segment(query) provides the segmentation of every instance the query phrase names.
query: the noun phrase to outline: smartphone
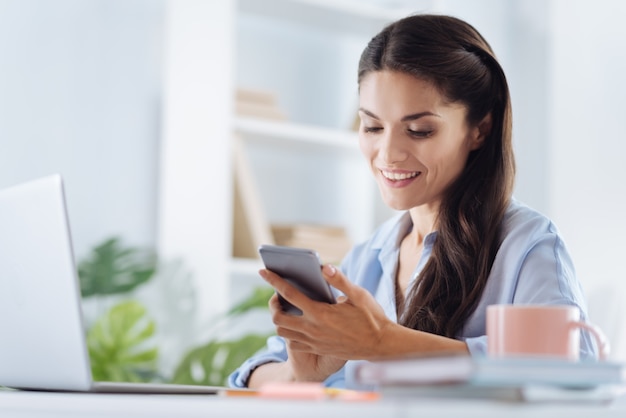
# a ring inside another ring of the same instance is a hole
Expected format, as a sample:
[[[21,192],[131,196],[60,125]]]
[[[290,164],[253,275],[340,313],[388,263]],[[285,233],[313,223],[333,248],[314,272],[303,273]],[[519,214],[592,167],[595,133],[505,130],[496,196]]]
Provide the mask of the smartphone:
[[[270,270],[283,278],[311,299],[322,302],[332,303],[336,303],[335,296],[330,286],[325,280],[321,271],[322,265],[319,256],[314,250],[309,249],[272,245],[261,245],[258,250],[266,269]],[[302,315],[302,311],[278,294],[279,300],[284,311],[296,315]]]

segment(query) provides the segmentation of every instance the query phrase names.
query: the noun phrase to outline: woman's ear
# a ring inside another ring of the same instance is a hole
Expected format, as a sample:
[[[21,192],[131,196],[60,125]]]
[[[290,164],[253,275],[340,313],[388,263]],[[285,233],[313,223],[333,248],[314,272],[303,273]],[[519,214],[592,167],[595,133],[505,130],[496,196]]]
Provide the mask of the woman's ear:
[[[470,148],[472,151],[480,148],[484,143],[486,137],[490,134],[492,127],[492,117],[491,113],[489,113],[481,120],[473,131],[473,135],[471,139]]]

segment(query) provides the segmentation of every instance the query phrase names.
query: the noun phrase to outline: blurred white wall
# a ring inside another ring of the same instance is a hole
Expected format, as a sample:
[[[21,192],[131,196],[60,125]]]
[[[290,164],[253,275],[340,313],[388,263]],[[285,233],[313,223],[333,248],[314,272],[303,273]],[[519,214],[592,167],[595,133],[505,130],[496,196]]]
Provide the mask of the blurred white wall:
[[[605,327],[609,333],[620,336],[613,343],[617,356],[626,359],[626,306],[626,274],[622,265],[626,252],[626,165],[623,160],[626,153],[626,49],[623,45],[626,40],[626,2],[605,0],[595,1],[591,4],[582,0],[554,0],[550,13],[551,40],[549,62],[550,81],[548,87],[550,131],[549,166],[549,183],[550,213],[563,233],[573,256],[579,276],[589,296],[591,315]]]
[[[561,226],[575,256],[582,279],[588,284],[610,281],[623,282],[626,288],[626,276],[621,266],[626,249],[626,184],[626,165],[623,160],[626,153],[626,49],[624,45],[626,38],[626,3],[617,1],[598,1],[590,8],[589,3],[581,0],[558,0],[553,3],[551,24],[552,28],[549,89],[551,130],[550,165],[550,212]]]
[[[115,234],[131,243],[153,245],[155,237],[160,119],[163,2],[156,0],[0,0],[0,188],[50,173],[61,172],[66,178],[68,202],[75,244],[79,256],[101,240]]]

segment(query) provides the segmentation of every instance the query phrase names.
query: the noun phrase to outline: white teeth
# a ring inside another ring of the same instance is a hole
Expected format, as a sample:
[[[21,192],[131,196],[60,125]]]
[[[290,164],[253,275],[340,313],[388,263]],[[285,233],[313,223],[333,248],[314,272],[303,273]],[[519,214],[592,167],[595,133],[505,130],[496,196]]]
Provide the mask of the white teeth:
[[[415,177],[421,172],[403,173],[395,173],[381,170],[382,175],[386,178],[392,180],[402,180]]]

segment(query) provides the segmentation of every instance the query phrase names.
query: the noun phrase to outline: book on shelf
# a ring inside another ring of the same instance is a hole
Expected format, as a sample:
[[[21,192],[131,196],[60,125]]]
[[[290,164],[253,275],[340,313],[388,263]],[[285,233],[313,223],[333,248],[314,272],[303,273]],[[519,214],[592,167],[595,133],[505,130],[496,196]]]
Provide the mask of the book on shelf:
[[[276,99],[275,94],[268,90],[254,89],[240,87],[236,89],[236,101],[264,104],[268,104],[272,105],[276,103]]]
[[[358,132],[360,128],[361,120],[360,116],[357,111],[356,113],[353,120],[351,125],[350,128],[353,131]]]
[[[236,114],[240,116],[253,117],[266,119],[281,120],[286,120],[286,115],[279,109],[275,107],[261,104],[240,102],[236,102],[235,106],[236,108]]]
[[[384,394],[388,396],[467,397],[494,398],[516,400],[566,400],[570,398],[584,400],[606,400],[622,392],[626,384],[626,365],[618,362],[604,361],[575,361],[540,358],[501,358],[475,357],[467,355],[444,355],[442,356],[422,356],[360,363],[355,367],[353,379],[357,384],[377,387]]]
[[[233,142],[234,188],[233,199],[233,245],[232,252],[234,257],[249,258],[259,258],[257,250],[261,244],[273,244],[274,241],[269,223],[268,223],[252,170],[241,139],[234,135]]]
[[[312,249],[316,251],[323,262],[336,263],[341,261],[351,247],[351,241],[348,236],[345,228],[339,226],[301,223],[295,224],[272,224],[271,228],[274,240],[276,244],[286,246]]]
[[[243,88],[236,89],[235,104],[235,111],[237,115],[242,116],[278,120],[286,120],[287,118],[285,114],[278,105],[277,99],[273,93],[268,91]]]

